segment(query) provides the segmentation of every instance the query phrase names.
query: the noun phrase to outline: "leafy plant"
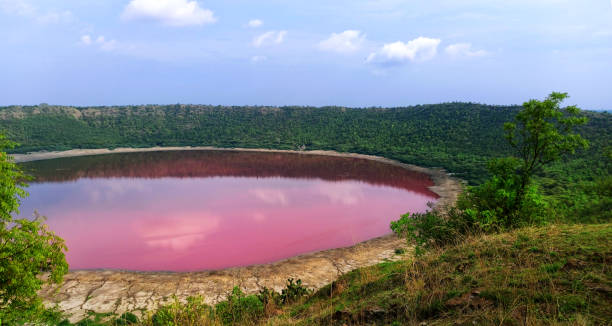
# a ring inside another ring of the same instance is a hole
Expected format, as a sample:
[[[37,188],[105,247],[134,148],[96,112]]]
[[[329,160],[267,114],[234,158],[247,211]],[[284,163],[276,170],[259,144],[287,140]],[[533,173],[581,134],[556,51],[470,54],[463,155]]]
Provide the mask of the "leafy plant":
[[[302,297],[307,295],[311,292],[302,284],[301,278],[294,282],[294,278],[289,278],[286,285],[286,288],[282,290],[280,295],[280,299],[283,304],[287,304],[292,303],[296,301]]]
[[[264,316],[264,303],[255,295],[245,295],[240,288],[236,286],[228,296],[227,300],[220,303],[215,306],[215,312],[217,316],[223,323],[228,325],[240,323],[251,320],[251,321],[256,320]]]
[[[587,118],[579,115],[580,109],[575,106],[561,108],[560,104],[568,97],[567,93],[552,92],[544,101],[532,100],[524,103],[522,108],[515,117],[515,122],[504,123],[505,136],[514,151],[514,157],[508,158],[514,161],[513,167],[515,171],[511,187],[515,192],[511,201],[507,215],[515,214],[522,209],[534,174],[544,166],[560,159],[568,154],[574,154],[578,148],[588,148],[588,141],[575,132],[575,127],[587,123]]]
[[[137,324],[140,322],[139,321],[138,317],[134,314],[130,312],[124,312],[115,322],[116,325],[128,325]]]
[[[64,253],[67,249],[62,239],[49,230],[44,221],[44,217],[36,215],[33,220],[13,218],[13,214],[17,214],[20,200],[26,196],[24,180],[25,176],[4,151],[8,148],[12,148],[15,144],[6,140],[4,136],[0,135],[0,323],[11,324],[39,321],[50,316],[37,293],[44,284],[60,284],[68,268]]]
[[[162,306],[152,315],[149,321],[153,326],[169,326],[196,325],[205,324],[206,321],[210,321],[212,316],[212,308],[204,303],[202,297],[188,297],[185,303],[181,303],[175,296],[174,301],[170,304]]]

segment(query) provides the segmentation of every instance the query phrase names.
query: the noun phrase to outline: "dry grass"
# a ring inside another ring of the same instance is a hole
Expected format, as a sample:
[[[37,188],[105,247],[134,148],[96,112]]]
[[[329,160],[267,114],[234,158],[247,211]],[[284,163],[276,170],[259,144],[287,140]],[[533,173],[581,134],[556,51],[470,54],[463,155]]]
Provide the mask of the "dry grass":
[[[436,250],[421,258],[392,263],[385,263],[351,272],[314,295],[302,304],[287,309],[283,315],[270,320],[269,324],[360,324],[461,325],[483,324],[496,325],[606,325],[612,323],[612,224],[583,226],[551,226],[543,228],[528,228],[505,234],[471,238],[456,246]],[[328,295],[331,288],[335,288],[333,299]]]

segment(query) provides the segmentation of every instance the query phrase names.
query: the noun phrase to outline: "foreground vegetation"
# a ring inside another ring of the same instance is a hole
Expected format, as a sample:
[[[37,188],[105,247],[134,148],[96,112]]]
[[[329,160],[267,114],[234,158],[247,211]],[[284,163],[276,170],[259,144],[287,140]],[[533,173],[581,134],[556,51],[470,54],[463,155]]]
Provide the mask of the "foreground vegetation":
[[[612,255],[612,224],[597,225],[553,226],[537,228],[526,228],[504,234],[475,237],[457,245],[435,250],[419,258],[381,264],[349,273],[300,304],[290,308],[275,320],[281,322],[316,324],[406,323],[418,325],[426,321],[428,325],[475,324],[514,325],[532,325],[561,323],[592,324],[606,324],[612,321]]]
[[[61,283],[63,276],[69,269],[64,254],[66,247],[63,240],[50,231],[44,222],[44,217],[36,216],[32,219],[25,219],[15,218],[14,214],[18,212],[20,199],[27,195],[23,188],[26,185],[22,182],[25,177],[3,150],[14,145],[0,134],[0,326],[4,324],[9,325],[41,320],[50,317],[54,312],[46,310],[37,292],[44,283]]]

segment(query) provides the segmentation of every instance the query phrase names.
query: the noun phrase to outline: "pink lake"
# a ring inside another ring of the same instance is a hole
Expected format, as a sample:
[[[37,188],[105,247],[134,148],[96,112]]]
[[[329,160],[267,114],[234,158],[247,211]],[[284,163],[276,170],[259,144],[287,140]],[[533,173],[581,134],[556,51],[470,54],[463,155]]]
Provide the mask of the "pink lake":
[[[428,176],[388,164],[362,159],[312,155],[226,151],[179,151],[117,154],[57,159],[23,164],[24,168],[37,178],[28,189],[30,196],[23,201],[21,216],[32,216],[34,210],[47,217],[50,228],[65,239],[68,247],[67,258],[71,269],[116,269],[142,271],[197,271],[266,263],[309,252],[348,246],[390,233],[389,222],[408,212],[421,212],[427,210],[427,203],[435,201],[438,197],[427,188],[434,184]]]

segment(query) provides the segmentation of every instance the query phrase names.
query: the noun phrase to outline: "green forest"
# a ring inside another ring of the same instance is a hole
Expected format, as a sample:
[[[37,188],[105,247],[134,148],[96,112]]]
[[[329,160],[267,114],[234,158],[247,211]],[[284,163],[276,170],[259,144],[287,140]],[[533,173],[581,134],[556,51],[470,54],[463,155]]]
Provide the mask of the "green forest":
[[[503,123],[513,120],[521,106],[496,106],[468,103],[446,103],[393,108],[297,107],[175,105],[115,106],[107,107],[74,107],[46,105],[0,107],[0,132],[19,144],[12,152],[17,153],[46,150],[64,150],[82,148],[148,147],[157,146],[203,146],[311,150],[319,149],[377,155],[408,163],[429,167],[442,167],[473,185],[480,184],[489,177],[486,166],[489,159],[507,156],[510,151],[509,145],[503,141]],[[609,197],[612,148],[609,141],[612,137],[612,116],[606,112],[581,111],[589,122],[577,127],[577,132],[589,141],[589,148],[578,150],[576,154],[547,166],[539,173],[535,181],[554,206],[567,213],[561,218],[578,221],[608,219],[612,210]]]

